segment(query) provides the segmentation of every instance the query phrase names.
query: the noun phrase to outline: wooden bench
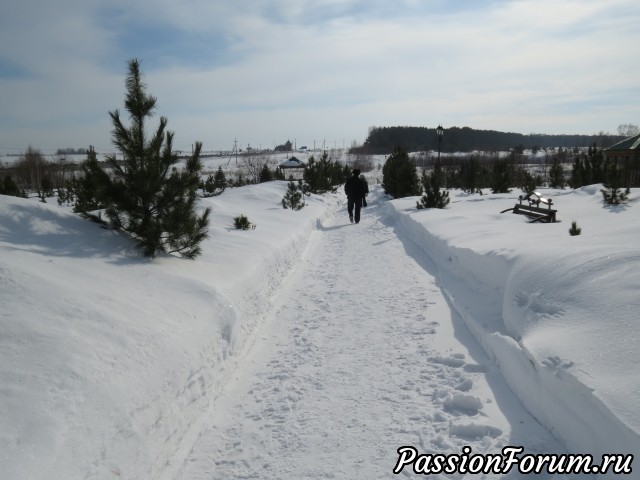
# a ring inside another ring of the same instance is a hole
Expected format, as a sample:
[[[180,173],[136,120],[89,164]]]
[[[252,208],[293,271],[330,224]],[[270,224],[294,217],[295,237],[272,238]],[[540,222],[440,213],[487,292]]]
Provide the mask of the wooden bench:
[[[539,221],[549,223],[557,222],[556,217],[557,210],[551,208],[553,203],[552,200],[544,197],[538,192],[531,192],[524,196],[520,195],[519,198],[519,202],[512,208],[506,209],[500,213],[511,211],[515,214],[525,215],[530,218],[532,223]],[[526,200],[527,204],[522,203]]]

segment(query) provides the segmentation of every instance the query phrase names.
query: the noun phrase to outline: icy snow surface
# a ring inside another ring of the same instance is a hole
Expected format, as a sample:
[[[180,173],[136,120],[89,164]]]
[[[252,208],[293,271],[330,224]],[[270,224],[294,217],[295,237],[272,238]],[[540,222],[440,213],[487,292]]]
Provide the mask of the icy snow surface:
[[[302,211],[283,210],[279,203],[286,189],[285,181],[235,189],[201,203],[213,209],[211,235],[196,262],[165,256],[150,262],[138,256],[129,240],[85,221],[53,204],[0,196],[0,479],[391,478],[400,445],[414,445],[420,452],[457,453],[467,444],[477,453],[498,453],[503,445],[523,445],[528,453],[637,453],[640,449],[640,375],[637,371],[640,306],[640,218],[634,189],[628,206],[603,208],[598,185],[574,191],[543,191],[554,199],[561,224],[529,224],[522,216],[497,213],[515,203],[518,193],[479,196],[452,192],[452,203],[444,210],[415,210],[415,198],[389,201],[375,185],[359,226],[348,224],[344,195],[311,196]],[[258,228],[236,232],[231,223],[243,212]],[[567,231],[573,219],[583,228],[582,236],[570,237]]]

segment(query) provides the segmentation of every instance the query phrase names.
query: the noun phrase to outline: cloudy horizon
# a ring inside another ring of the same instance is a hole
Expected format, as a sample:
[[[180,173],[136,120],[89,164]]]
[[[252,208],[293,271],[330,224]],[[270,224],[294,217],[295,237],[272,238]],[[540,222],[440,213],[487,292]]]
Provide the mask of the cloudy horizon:
[[[230,150],[237,138],[239,147],[270,148],[289,140],[299,145],[347,146],[365,141],[370,126],[452,126],[523,133],[570,134],[615,133],[619,124],[640,124],[640,67],[636,61],[640,36],[640,4],[627,0],[500,0],[478,1],[412,0],[286,0],[227,2],[215,0],[190,0],[178,4],[164,0],[62,0],[52,3],[35,0],[7,0],[0,23],[0,154],[24,151],[29,145],[47,152],[60,148],[94,146],[100,151],[112,150],[109,111],[123,108],[128,59],[139,58],[149,93],[159,98],[154,125],[160,115],[168,117],[168,128],[175,132],[175,149],[188,150],[195,141],[202,141],[206,150]]]

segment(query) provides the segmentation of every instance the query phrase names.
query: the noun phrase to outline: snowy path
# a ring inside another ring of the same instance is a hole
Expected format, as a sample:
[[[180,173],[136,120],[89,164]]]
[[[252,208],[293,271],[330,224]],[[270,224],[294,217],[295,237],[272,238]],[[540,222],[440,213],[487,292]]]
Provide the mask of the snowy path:
[[[349,225],[344,207],[312,236],[306,255],[281,289],[272,315],[258,333],[255,345],[241,362],[231,382],[217,401],[210,419],[178,473],[179,480],[254,478],[267,479],[392,478],[399,446],[413,445],[422,453],[460,453],[466,444],[476,453],[499,453],[504,445],[523,445],[528,453],[562,453],[562,448],[526,411],[506,387],[498,373],[457,316],[453,314],[438,287],[433,264],[409,245],[403,243],[392,227],[384,222],[379,204],[373,199],[359,225]],[[433,475],[428,478],[463,478],[459,475]],[[401,474],[413,477],[410,467]]]

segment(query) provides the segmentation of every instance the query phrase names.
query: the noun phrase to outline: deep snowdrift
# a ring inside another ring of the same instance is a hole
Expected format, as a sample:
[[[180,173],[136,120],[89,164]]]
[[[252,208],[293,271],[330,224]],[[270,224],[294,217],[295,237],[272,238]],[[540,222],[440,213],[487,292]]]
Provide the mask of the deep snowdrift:
[[[233,189],[216,198],[202,201],[213,208],[211,236],[203,245],[203,255],[194,261],[167,256],[151,261],[140,258],[128,239],[84,220],[55,205],[0,195],[0,473],[6,479],[153,478],[171,466],[165,463],[189,443],[189,436],[197,433],[197,420],[211,403],[269,307],[269,301],[291,264],[298,258],[317,219],[336,205],[336,196],[309,198],[303,215],[284,209],[279,203],[287,187],[283,181],[241,189]],[[234,230],[232,218],[242,213],[258,225],[255,231]]]
[[[201,204],[213,207],[211,236],[203,245],[203,254],[195,262],[167,256],[151,261],[140,258],[128,239],[83,220],[56,205],[0,196],[0,473],[7,479],[130,478],[169,478],[196,439],[203,414],[212,404],[244,350],[250,346],[284,277],[304,252],[306,241],[319,220],[344,201],[343,195],[312,196],[300,212],[281,209],[280,201],[286,189],[286,181],[229,190]],[[522,216],[497,213],[515,203],[518,193],[480,196],[452,192],[452,202],[446,210],[415,210],[415,198],[386,202],[387,221],[395,223],[402,240],[416,242],[439,266],[441,287],[527,408],[573,453],[634,453],[640,450],[640,416],[636,411],[640,392],[640,375],[637,371],[640,307],[640,219],[636,200],[618,208],[603,208],[598,185],[575,191],[544,191],[555,200],[561,224],[528,224]],[[254,231],[233,230],[233,217],[242,213],[258,226]],[[567,231],[573,219],[583,228],[582,236],[570,237]]]
[[[482,196],[453,193],[449,207],[443,210],[415,210],[415,199],[401,199],[388,202],[388,213],[397,223],[401,234],[409,237],[438,264],[442,288],[488,354],[495,359],[508,383],[532,414],[572,452],[599,455],[603,453],[634,453],[640,451],[640,416],[637,407],[640,396],[640,377],[637,366],[640,331],[640,219],[637,201],[618,207],[603,207],[599,184],[574,191],[542,190],[553,198],[561,222],[553,224],[528,223],[523,216],[498,213],[517,202],[518,193]],[[580,236],[570,236],[568,230],[574,220],[583,230]],[[637,188],[630,197],[637,198]]]

